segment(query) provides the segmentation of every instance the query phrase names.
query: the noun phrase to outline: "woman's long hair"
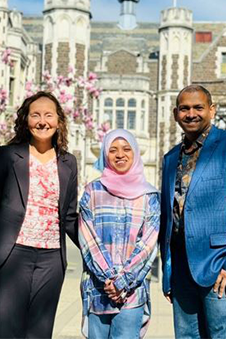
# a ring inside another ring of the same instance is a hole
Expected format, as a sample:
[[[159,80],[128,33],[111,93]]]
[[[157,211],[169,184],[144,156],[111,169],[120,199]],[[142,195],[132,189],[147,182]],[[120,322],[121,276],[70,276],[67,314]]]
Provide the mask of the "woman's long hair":
[[[24,100],[22,106],[18,109],[14,127],[15,135],[7,144],[18,144],[30,141],[31,136],[30,132],[28,128],[28,117],[30,106],[32,103],[40,98],[44,97],[49,99],[55,103],[58,117],[58,128],[52,139],[52,143],[59,153],[66,153],[68,144],[67,136],[68,132],[67,127],[67,119],[65,114],[59,102],[56,98],[51,92],[40,91],[35,94]]]

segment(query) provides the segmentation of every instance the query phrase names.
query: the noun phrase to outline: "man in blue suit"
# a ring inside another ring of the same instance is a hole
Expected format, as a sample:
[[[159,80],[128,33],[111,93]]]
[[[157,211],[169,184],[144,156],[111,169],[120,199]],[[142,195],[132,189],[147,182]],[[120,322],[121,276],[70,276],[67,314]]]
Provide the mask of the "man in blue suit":
[[[163,268],[163,290],[167,299],[173,303],[175,336],[179,339],[218,338],[226,338],[226,300],[225,296],[226,276],[226,132],[211,125],[211,121],[215,114],[215,109],[209,92],[203,86],[191,85],[186,87],[179,93],[174,111],[174,118],[184,131],[183,141],[164,156],[163,165],[162,198],[162,210],[160,236],[160,243]]]

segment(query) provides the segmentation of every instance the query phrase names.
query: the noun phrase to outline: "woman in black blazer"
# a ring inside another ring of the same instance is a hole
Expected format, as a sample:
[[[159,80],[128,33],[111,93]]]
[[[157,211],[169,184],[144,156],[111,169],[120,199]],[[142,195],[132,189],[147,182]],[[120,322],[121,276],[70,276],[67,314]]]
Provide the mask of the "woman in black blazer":
[[[75,157],[67,152],[67,135],[66,118],[60,104],[52,94],[41,91],[31,97],[26,99],[17,113],[15,129],[15,136],[8,145],[0,147],[0,338],[51,338],[55,314],[64,277],[66,265],[66,253],[65,232],[77,245],[77,169]]]

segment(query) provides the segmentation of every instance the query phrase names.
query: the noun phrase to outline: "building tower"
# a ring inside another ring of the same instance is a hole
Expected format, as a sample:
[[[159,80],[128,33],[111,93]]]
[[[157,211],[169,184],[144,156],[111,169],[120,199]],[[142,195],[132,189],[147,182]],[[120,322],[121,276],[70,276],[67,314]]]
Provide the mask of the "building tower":
[[[176,144],[181,137],[181,130],[175,123],[173,115],[173,110],[178,92],[185,86],[190,84],[191,74],[192,40],[193,36],[192,19],[192,13],[189,9],[174,7],[162,11],[159,31],[160,35],[159,77],[158,98],[158,168],[161,169],[161,163],[163,155]]]
[[[61,75],[67,76],[69,66],[75,67],[77,74],[83,76],[87,72],[88,58],[88,52],[90,37],[90,0],[45,0],[44,7],[44,25],[43,48],[43,70],[48,70],[52,76]]]
[[[136,4],[141,0],[118,0],[121,4],[121,10],[119,22],[119,27],[122,29],[126,30],[130,30],[134,29],[137,25],[136,19],[135,8]]]

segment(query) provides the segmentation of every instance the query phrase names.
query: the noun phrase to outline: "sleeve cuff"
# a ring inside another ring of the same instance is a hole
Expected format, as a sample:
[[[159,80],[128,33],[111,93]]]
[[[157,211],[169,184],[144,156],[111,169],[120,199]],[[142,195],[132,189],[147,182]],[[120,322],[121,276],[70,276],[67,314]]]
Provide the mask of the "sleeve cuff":
[[[134,281],[135,278],[133,274],[131,273],[128,274],[124,273],[120,275],[118,275],[118,276],[114,282],[115,287],[119,290],[123,290],[124,289],[125,291],[129,291],[130,287],[130,286]]]

